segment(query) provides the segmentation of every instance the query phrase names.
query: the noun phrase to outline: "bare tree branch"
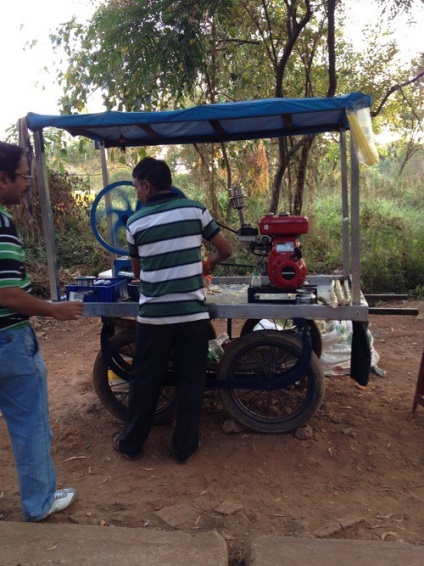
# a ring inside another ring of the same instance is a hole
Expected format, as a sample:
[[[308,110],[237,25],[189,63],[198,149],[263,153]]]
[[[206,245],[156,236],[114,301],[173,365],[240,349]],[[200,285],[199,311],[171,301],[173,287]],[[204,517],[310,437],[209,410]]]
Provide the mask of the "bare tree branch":
[[[328,60],[329,68],[328,72],[329,78],[329,84],[327,92],[327,97],[331,97],[335,94],[337,86],[336,60],[335,49],[335,20],[336,0],[328,0],[327,7],[328,29],[327,43],[328,47]]]
[[[420,73],[410,80],[400,84],[397,84],[390,88],[380,103],[380,104],[375,112],[374,110],[371,114],[372,117],[377,117],[380,112],[390,96],[395,92],[399,91],[404,87],[417,81],[424,76],[424,70],[420,72]]]

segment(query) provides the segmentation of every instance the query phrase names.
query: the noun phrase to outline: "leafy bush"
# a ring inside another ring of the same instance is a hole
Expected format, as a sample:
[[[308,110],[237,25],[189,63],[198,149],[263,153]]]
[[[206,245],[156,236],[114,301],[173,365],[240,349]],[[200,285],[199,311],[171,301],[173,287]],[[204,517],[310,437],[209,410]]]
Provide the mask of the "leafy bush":
[[[381,177],[376,170],[372,169],[367,173],[362,172],[361,187],[360,244],[361,254],[361,287],[365,293],[407,293],[422,289],[424,277],[424,222],[423,218],[424,200],[422,188],[399,179]],[[302,237],[305,258],[310,272],[329,273],[342,267],[342,221],[340,197],[333,188],[334,193],[324,191],[316,196],[311,210],[309,233]]]
[[[98,243],[91,230],[89,219],[89,208],[92,200],[86,183],[80,179],[66,174],[60,174],[50,171],[49,176],[49,184],[51,204],[53,212],[53,225],[58,264],[62,269],[69,269],[79,265],[81,274],[94,273],[107,269],[110,265],[107,252]],[[35,184],[31,201],[31,213],[25,203],[13,207],[12,211],[24,242],[28,262],[32,264],[46,264],[47,260],[42,223],[42,217],[38,186]],[[74,191],[82,191],[82,194],[87,193],[87,198],[74,198]]]
[[[366,293],[407,293],[416,298],[422,297],[424,292],[424,224],[422,212],[424,208],[424,192],[419,182],[409,183],[404,180],[382,175],[376,167],[361,173],[361,288]],[[92,197],[85,182],[74,176],[50,172],[49,181],[58,264],[61,269],[76,270],[82,275],[95,274],[110,267],[109,253],[98,243],[92,232],[89,219]],[[309,232],[301,237],[303,252],[310,273],[327,274],[342,268],[342,221],[340,189],[332,183],[324,182],[324,187],[317,187],[313,196],[313,202],[306,200],[304,214],[309,217]],[[215,275],[248,275],[253,272],[257,257],[253,255],[239,242],[235,233],[240,225],[238,214],[229,207],[227,191],[220,186],[216,199],[219,215],[226,220],[222,225],[225,236],[230,240],[234,250],[233,257],[226,262],[231,265],[221,267]],[[28,259],[33,266],[40,265],[45,267],[47,262],[42,226],[41,211],[37,187],[35,185],[32,216],[22,204],[14,208],[13,212],[24,239]],[[245,221],[255,226],[268,209],[268,195],[256,194],[248,199],[245,211]],[[187,173],[176,174],[175,183],[190,197],[205,203],[206,189],[193,181]],[[129,196],[117,191],[113,201],[117,208],[126,207]],[[84,197],[72,198],[77,190]],[[122,248],[126,247],[125,242],[120,242]],[[233,230],[227,231],[226,226]]]

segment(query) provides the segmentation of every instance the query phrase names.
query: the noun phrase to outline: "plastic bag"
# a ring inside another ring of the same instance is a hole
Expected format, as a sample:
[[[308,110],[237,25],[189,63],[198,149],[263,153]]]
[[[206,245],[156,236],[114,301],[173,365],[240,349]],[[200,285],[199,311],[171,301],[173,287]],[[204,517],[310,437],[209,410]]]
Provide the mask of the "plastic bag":
[[[229,340],[229,335],[225,333],[221,333],[214,339],[209,340],[208,347],[208,361],[219,361],[223,355],[224,351],[223,344],[226,344]]]
[[[324,375],[347,375],[350,373],[351,355],[351,350],[353,331],[353,327],[352,323],[349,319],[348,321],[326,321],[321,325],[322,343],[322,352],[320,360],[324,370]],[[374,339],[370,331],[367,332],[370,343],[371,351],[371,366],[376,368],[380,357],[373,345]]]
[[[254,331],[263,330],[269,330],[267,329],[274,330],[283,330],[283,327],[277,323],[269,321],[270,320],[265,319],[261,319],[255,326],[253,329]]]
[[[353,110],[346,110],[347,117],[353,138],[354,149],[360,164],[373,165],[379,163],[379,158],[377,149],[373,140],[373,135],[371,117],[369,107]]]
[[[352,334],[353,330],[351,321],[328,321],[325,325],[322,334],[322,353],[320,358],[324,371],[325,375],[342,375],[349,374],[350,370],[350,362],[352,338]]]

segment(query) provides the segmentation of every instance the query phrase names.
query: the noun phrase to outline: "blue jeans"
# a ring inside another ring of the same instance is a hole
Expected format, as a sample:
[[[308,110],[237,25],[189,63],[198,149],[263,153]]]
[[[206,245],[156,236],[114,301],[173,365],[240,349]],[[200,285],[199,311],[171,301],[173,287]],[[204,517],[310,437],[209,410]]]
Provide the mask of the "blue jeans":
[[[52,504],[56,487],[56,477],[50,453],[52,434],[49,422],[46,367],[40,353],[38,340],[31,326],[27,326],[22,328],[0,331],[0,408],[6,421],[11,439],[16,464],[24,521],[39,521],[46,516]]]

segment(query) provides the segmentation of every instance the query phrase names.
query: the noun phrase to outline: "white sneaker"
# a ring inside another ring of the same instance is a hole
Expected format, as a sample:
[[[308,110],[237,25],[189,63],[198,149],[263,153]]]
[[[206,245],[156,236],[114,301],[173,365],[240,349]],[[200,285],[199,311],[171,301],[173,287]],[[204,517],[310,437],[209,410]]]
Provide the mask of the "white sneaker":
[[[65,488],[60,490],[56,490],[54,496],[54,500],[52,505],[46,517],[58,512],[65,510],[68,506],[72,504],[76,497],[77,492],[75,488]]]

